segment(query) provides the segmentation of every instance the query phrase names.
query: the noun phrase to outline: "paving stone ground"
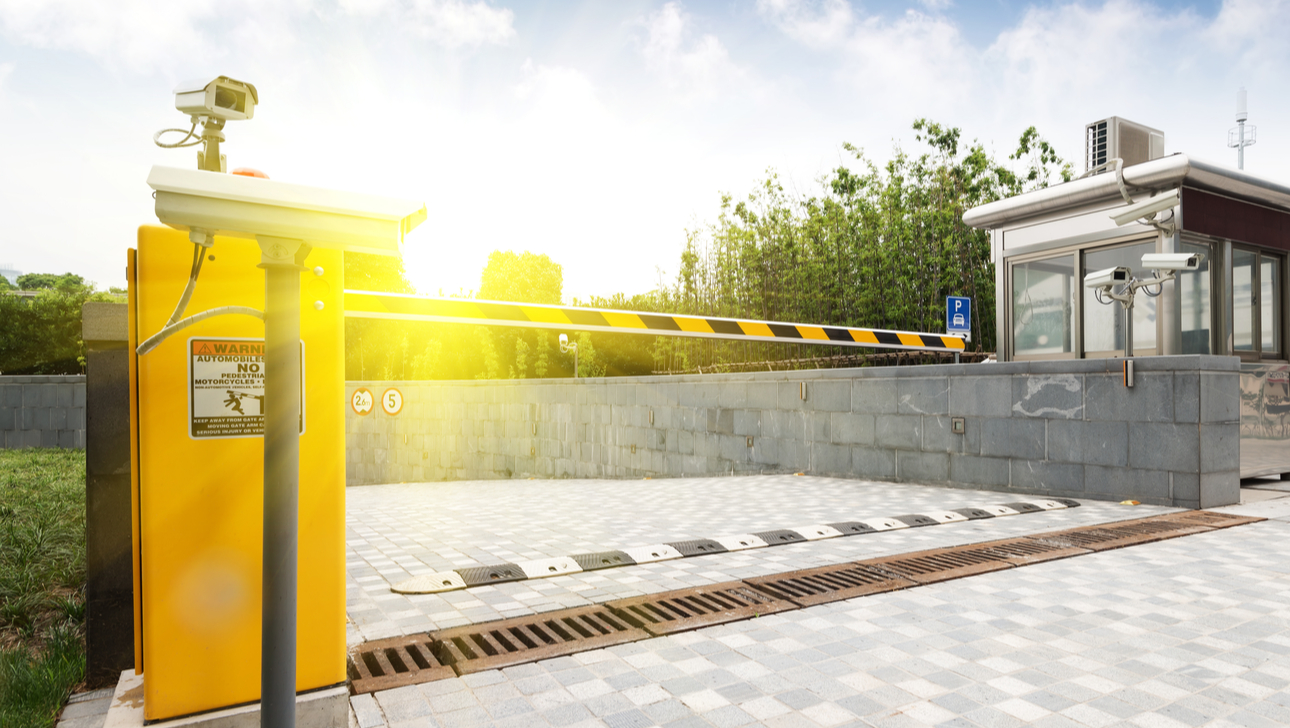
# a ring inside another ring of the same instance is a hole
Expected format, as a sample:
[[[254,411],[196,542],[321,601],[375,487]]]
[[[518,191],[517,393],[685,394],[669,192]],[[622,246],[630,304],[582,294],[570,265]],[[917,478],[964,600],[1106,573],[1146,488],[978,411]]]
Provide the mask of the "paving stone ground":
[[[1275,516],[1265,522],[825,605],[532,664],[352,698],[351,725],[361,728],[424,726],[878,726],[1169,728],[1204,725],[1253,727],[1290,725],[1290,507],[1270,499],[1232,509]],[[988,499],[988,494],[829,481],[840,507],[888,509],[889,498]],[[1029,523],[1044,531],[1111,514],[1148,515],[1151,510],[1090,503],[1052,520],[1023,516],[983,523],[1008,529]],[[868,540],[874,549],[909,550],[925,545],[908,540],[881,546],[878,537],[858,537],[779,548],[806,549]],[[759,511],[757,516],[804,516],[820,503],[799,504],[789,497],[781,513]],[[939,526],[891,534],[903,538],[953,528]],[[661,507],[641,509],[641,518],[657,524]],[[679,529],[696,525],[685,509],[678,509]],[[759,503],[763,489],[751,482],[748,503]],[[1002,536],[975,532],[976,540]],[[476,513],[466,505],[455,517]]]
[[[1087,501],[1079,508],[911,529],[668,561],[545,579],[521,581],[432,595],[399,595],[389,586],[417,575],[458,568],[817,524],[1006,502],[1025,497],[1020,494],[804,476],[776,475],[645,480],[474,481],[366,486],[347,489],[348,641],[352,643],[513,617],[664,591],[887,555],[1153,515],[1177,509]]]

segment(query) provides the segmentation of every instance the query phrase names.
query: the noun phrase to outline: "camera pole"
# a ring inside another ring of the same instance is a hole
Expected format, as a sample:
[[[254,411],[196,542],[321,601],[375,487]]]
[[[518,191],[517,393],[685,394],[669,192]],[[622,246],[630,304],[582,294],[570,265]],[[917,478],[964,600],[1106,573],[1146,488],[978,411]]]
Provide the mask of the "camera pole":
[[[264,486],[262,601],[261,728],[294,728],[296,705],[296,657],[299,439],[301,421],[300,274],[311,247],[299,241],[261,236],[259,240],[266,277],[265,325]]]

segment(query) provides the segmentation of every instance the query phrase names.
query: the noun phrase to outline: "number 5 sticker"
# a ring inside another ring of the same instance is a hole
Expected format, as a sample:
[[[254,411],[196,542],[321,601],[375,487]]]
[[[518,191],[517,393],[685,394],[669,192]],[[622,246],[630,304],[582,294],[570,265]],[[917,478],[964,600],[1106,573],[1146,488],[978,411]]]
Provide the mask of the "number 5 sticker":
[[[351,406],[355,413],[361,416],[365,416],[371,412],[374,403],[372,394],[367,388],[358,388],[354,392],[351,398]]]
[[[398,415],[402,408],[403,404],[403,396],[399,390],[394,388],[389,388],[383,394],[381,400],[381,404],[384,411],[387,415],[393,416]]]

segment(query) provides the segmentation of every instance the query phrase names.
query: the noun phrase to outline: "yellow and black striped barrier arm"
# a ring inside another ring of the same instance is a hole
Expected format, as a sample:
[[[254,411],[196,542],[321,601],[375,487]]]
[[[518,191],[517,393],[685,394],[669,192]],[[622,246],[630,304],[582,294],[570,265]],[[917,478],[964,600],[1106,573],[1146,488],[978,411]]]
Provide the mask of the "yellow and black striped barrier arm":
[[[344,296],[345,316],[351,318],[370,318],[569,330],[708,338],[734,340],[957,352],[965,350],[965,339],[959,336],[876,329],[799,324],[535,304],[487,301],[346,290]]]

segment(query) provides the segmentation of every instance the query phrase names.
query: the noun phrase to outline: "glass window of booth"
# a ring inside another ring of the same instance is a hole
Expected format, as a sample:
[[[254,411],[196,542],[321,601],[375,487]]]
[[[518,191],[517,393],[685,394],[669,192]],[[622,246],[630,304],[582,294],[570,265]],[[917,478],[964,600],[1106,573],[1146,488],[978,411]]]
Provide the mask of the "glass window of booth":
[[[1098,301],[1093,289],[1084,288],[1083,307],[1083,335],[1084,349],[1087,356],[1114,356],[1123,354],[1125,339],[1125,319],[1123,307],[1117,302],[1103,304]],[[1084,251],[1083,275],[1108,268],[1119,267],[1131,268],[1134,277],[1141,279],[1153,277],[1153,272],[1142,268],[1141,261],[1143,255],[1156,252],[1155,241],[1108,248]],[[1133,319],[1133,355],[1151,355],[1156,353],[1157,341],[1157,298],[1140,293],[1131,308]]]
[[[1075,255],[1069,254],[1014,264],[1012,268],[1012,339],[1014,355],[1023,357],[1068,354],[1073,351],[1073,333],[1075,329],[1075,292],[1078,288],[1075,273]]]
[[[1282,277],[1283,257],[1263,251],[1238,247],[1232,249],[1233,329],[1233,345],[1236,353],[1244,358],[1280,358],[1284,350],[1282,338],[1282,303],[1284,295]]]
[[[1178,271],[1175,290],[1178,294],[1181,333],[1180,350],[1182,354],[1211,354],[1211,308],[1212,304],[1211,273],[1212,252],[1209,245],[1182,241],[1179,252],[1206,256],[1196,271]]]

